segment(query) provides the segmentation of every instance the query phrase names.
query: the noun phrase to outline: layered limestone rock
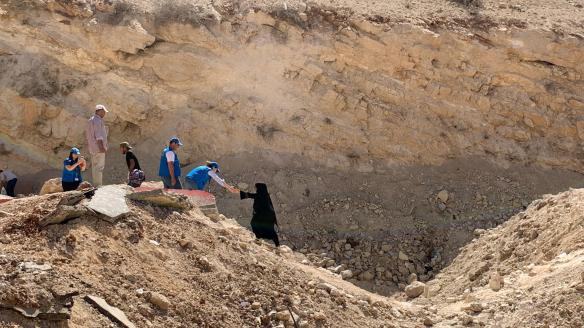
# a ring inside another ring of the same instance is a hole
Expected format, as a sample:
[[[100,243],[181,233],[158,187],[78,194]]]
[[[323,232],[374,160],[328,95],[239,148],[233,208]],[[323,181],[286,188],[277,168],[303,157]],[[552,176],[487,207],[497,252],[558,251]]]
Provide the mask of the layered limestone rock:
[[[367,172],[384,170],[396,164],[437,164],[454,157],[478,156],[501,163],[518,162],[581,170],[582,142],[584,138],[584,104],[583,81],[584,41],[574,36],[545,31],[500,28],[463,33],[440,29],[432,31],[408,24],[382,24],[316,11],[290,11],[286,16],[253,11],[243,15],[215,17],[199,25],[128,14],[106,7],[94,7],[92,14],[76,7],[21,10],[8,6],[0,17],[0,135],[9,152],[59,167],[68,146],[84,146],[84,124],[96,103],[105,103],[112,111],[107,118],[113,142],[127,140],[138,145],[150,162],[156,162],[158,149],[171,134],[188,139],[183,154],[187,163],[202,156],[217,158],[240,152],[274,154],[275,161],[280,156],[300,156],[329,167]]]

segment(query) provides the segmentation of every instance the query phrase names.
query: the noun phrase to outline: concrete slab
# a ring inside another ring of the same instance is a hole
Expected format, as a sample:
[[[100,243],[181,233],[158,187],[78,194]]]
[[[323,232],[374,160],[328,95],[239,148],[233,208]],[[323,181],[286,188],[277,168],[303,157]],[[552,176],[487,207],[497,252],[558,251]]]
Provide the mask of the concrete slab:
[[[110,222],[113,222],[120,217],[130,212],[130,210],[126,202],[126,195],[132,191],[132,188],[126,185],[108,185],[100,187],[96,190],[94,195],[87,205],[88,208],[96,212],[105,216],[104,219]]]
[[[84,300],[96,308],[100,312],[106,316],[113,321],[126,328],[136,328],[136,326],[126,317],[125,313],[118,308],[114,307],[110,305],[103,299],[99,297],[91,295],[85,295]]]

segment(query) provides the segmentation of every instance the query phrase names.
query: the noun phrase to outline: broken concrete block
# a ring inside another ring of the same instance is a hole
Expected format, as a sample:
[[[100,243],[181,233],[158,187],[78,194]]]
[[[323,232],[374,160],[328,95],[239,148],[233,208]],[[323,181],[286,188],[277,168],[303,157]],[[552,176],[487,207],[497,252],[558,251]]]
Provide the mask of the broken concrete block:
[[[90,211],[85,207],[81,205],[72,206],[62,205],[57,207],[54,211],[45,217],[40,220],[39,225],[43,227],[54,224],[60,224],[72,219],[78,218],[85,215],[90,214]]]
[[[118,308],[111,306],[103,299],[99,297],[91,295],[84,296],[84,300],[96,308],[100,312],[113,321],[119,324],[123,327],[128,328],[135,328],[136,326],[126,317],[125,313]]]
[[[159,207],[167,207],[181,209],[187,209],[192,206],[187,196],[177,194],[168,192],[162,189],[158,189],[154,190],[150,190],[132,193],[126,196],[128,198],[134,200],[146,202]]]
[[[14,198],[9,196],[4,195],[0,195],[0,204],[3,203],[10,201]]]
[[[120,217],[129,213],[130,210],[126,202],[126,195],[131,192],[131,187],[124,185],[108,185],[100,187],[96,190],[95,194],[91,199],[87,205],[87,207],[96,212],[105,216],[104,219],[110,222],[113,222]]]

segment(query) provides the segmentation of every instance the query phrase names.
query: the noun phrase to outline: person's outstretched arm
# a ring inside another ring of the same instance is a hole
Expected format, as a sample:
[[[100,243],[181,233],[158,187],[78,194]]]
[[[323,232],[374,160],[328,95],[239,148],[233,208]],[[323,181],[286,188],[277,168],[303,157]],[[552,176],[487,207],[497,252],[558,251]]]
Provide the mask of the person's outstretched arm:
[[[242,200],[245,199],[252,198],[250,199],[255,199],[256,194],[252,193],[250,193],[243,191],[239,191],[240,195],[240,197]]]
[[[234,187],[226,183],[224,179],[222,179],[213,171],[209,171],[208,174],[211,178],[221,186],[233,193],[236,193],[240,190],[238,190]]]

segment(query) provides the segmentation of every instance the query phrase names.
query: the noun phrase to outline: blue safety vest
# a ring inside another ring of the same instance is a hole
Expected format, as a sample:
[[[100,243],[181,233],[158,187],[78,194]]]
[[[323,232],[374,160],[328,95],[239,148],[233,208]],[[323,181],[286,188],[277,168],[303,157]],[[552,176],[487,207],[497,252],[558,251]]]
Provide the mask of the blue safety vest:
[[[81,169],[78,165],[74,170],[70,171],[66,169],[66,166],[69,166],[75,164],[75,162],[69,158],[64,159],[64,164],[62,176],[62,181],[67,182],[82,182]]]
[[[207,166],[199,166],[192,170],[187,174],[186,179],[195,183],[196,183],[197,186],[199,190],[202,190],[209,181],[211,178],[208,173],[212,169]]]
[[[167,162],[166,155],[167,151],[172,151],[169,147],[166,147],[162,152],[160,160],[159,172],[159,176],[164,177],[170,177],[170,174]],[[173,162],[174,170],[174,176],[176,177],[180,177],[181,175],[181,171],[179,159],[177,154],[173,150],[173,152],[175,155],[174,164]]]

